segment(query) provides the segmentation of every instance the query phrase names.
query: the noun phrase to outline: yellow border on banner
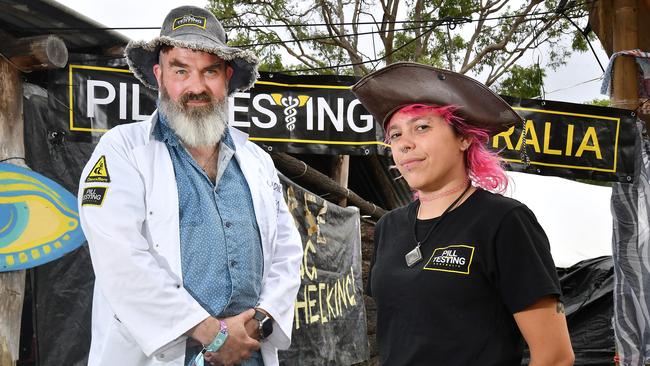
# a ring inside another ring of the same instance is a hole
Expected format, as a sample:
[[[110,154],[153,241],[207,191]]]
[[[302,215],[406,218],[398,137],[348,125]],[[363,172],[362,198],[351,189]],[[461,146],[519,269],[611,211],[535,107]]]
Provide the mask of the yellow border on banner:
[[[531,108],[517,107],[511,107],[516,110],[537,112],[542,113],[562,115],[582,117],[615,121],[616,123],[616,129],[614,149],[614,161],[612,169],[599,168],[580,166],[557,164],[530,161],[530,165],[536,165],[553,167],[568,168],[583,170],[588,170],[604,172],[615,173],[617,166],[617,158],[619,137],[620,125],[620,118],[612,117],[583,114],[563,112],[550,110],[543,110]],[[523,163],[521,160],[513,159],[504,159],[502,160],[510,162]]]
[[[74,127],[74,107],[73,102],[74,98],[73,79],[73,69],[83,69],[92,70],[113,72],[128,73],[133,73],[129,70],[106,67],[83,65],[74,65],[70,64],[69,67],[69,125],[70,131],[95,132],[107,132],[108,129],[87,128],[79,127]]]

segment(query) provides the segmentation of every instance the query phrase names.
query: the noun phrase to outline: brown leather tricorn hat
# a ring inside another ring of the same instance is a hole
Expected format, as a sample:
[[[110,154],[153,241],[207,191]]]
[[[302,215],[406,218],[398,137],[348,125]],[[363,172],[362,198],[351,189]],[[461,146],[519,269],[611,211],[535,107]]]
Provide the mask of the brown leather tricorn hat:
[[[394,113],[402,107],[412,104],[427,104],[439,106],[454,105],[460,107],[455,113],[468,123],[485,129],[493,133],[504,131],[512,125],[522,121],[521,117],[500,97],[480,82],[461,74],[413,62],[397,62],[367,75],[357,82],[351,89],[362,104],[384,127]]]

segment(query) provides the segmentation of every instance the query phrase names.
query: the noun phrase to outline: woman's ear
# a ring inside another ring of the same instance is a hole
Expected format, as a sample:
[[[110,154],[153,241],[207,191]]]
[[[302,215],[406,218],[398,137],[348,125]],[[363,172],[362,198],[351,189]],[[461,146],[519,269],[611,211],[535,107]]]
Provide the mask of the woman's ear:
[[[460,140],[460,148],[462,152],[466,151],[469,147],[471,143],[469,139],[466,137],[461,137]]]

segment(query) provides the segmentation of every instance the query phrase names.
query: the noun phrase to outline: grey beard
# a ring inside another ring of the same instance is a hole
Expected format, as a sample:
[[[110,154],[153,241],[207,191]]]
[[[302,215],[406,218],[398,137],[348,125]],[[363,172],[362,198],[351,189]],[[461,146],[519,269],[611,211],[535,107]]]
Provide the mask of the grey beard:
[[[194,148],[208,146],[214,146],[219,143],[225,132],[228,122],[228,99],[226,97],[207,106],[190,108],[186,110],[180,102],[176,102],[172,100],[164,88],[160,88],[160,109],[166,118],[171,128],[186,146]]]

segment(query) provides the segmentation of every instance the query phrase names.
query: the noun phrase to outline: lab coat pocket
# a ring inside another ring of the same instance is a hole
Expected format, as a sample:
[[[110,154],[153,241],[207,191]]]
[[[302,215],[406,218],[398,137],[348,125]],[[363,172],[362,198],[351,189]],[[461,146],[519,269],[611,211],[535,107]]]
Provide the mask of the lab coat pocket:
[[[110,323],[110,329],[106,336],[103,351],[104,356],[99,358],[102,362],[94,365],[108,366],[111,365],[145,365],[147,361],[146,355],[144,354],[126,328],[116,316],[113,316]]]

